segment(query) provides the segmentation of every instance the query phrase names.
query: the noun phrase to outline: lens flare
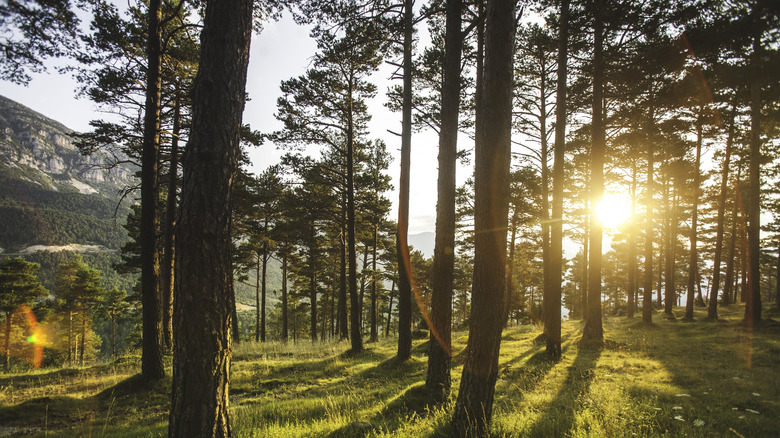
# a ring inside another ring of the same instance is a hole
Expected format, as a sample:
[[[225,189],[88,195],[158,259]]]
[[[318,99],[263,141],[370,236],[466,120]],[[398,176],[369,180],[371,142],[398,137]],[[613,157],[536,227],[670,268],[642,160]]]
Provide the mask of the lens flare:
[[[16,326],[21,330],[22,338],[16,343],[12,343],[10,351],[11,355],[17,358],[25,361],[37,368],[41,366],[43,359],[43,349],[45,337],[42,334],[41,329],[33,312],[28,306],[22,305],[15,310],[9,317],[11,320],[11,324]]]

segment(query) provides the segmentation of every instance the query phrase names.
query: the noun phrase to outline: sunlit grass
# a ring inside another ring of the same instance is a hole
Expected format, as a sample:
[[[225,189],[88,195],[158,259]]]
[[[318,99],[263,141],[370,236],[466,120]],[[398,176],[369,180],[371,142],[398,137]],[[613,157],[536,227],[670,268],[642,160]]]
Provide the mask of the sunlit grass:
[[[712,436],[777,437],[780,433],[780,324],[771,320],[748,332],[740,323],[742,306],[721,309],[722,321],[705,323],[703,310],[697,310],[697,323],[683,323],[657,317],[650,327],[637,319],[607,318],[604,323],[606,338],[603,348],[580,346],[582,322],[570,321],[563,325],[563,359],[556,364],[546,360],[538,326],[511,327],[503,335],[492,432],[495,437],[599,437]],[[454,333],[453,395],[439,405],[424,387],[426,341],[415,341],[412,360],[399,364],[394,358],[396,347],[394,338],[368,344],[365,353],[350,355],[348,342],[244,343],[235,347],[231,386],[232,427],[235,437],[412,437],[451,436],[448,425],[460,379],[462,352],[468,333]],[[54,436],[166,436],[169,401],[169,381],[153,389],[139,389],[130,377],[138,372],[137,362],[112,364],[69,370],[36,370],[21,374],[0,375],[0,433],[10,432]]]

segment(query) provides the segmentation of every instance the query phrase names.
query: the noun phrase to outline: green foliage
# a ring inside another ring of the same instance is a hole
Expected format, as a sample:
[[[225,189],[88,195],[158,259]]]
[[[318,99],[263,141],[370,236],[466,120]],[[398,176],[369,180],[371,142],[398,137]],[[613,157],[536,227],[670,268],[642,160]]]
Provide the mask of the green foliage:
[[[46,290],[39,282],[35,273],[40,266],[17,257],[4,260],[0,265],[0,311],[8,315],[22,305],[30,305],[38,298],[47,294]]]

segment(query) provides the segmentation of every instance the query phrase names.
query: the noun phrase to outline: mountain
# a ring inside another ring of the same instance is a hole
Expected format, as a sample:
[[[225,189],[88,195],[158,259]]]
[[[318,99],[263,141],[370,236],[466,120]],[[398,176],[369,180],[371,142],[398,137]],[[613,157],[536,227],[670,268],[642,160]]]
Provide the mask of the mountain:
[[[106,165],[119,151],[102,151],[89,156],[82,156],[70,136],[72,130],[16,102],[0,96],[0,253],[25,253],[48,249],[68,249],[117,250],[127,241],[127,234],[122,226],[129,210],[130,200],[121,201],[121,191],[134,184],[135,168],[129,165],[117,165],[107,172]]]
[[[433,257],[435,242],[435,232],[421,232],[423,233],[411,234],[408,235],[408,242],[413,248],[413,250],[417,250],[421,251],[426,258]]]

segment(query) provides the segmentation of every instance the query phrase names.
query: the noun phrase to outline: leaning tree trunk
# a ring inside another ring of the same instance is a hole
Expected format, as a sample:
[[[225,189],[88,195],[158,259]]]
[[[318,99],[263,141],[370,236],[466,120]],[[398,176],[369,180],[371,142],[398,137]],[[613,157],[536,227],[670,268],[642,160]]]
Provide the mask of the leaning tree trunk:
[[[393,301],[396,283],[397,282],[393,281],[391,287],[389,294],[389,300],[387,317],[386,326],[385,337],[389,337],[391,328],[392,315],[392,311]]]
[[[472,310],[469,326],[469,336],[458,398],[454,409],[453,422],[460,435],[486,434],[490,427],[503,320],[498,317],[505,301],[506,255],[506,232],[508,224],[508,187],[506,183],[509,179],[511,132],[511,112],[513,89],[513,52],[516,23],[513,0],[494,0],[487,3],[485,46],[485,56],[481,98],[477,105],[477,112],[482,114],[476,127],[475,158],[475,212],[474,271],[472,297]]]
[[[592,124],[591,175],[591,209],[596,208],[603,199],[604,185],[603,171],[605,151],[605,131],[603,111],[603,92],[605,77],[605,64],[603,52],[604,38],[604,24],[603,20],[604,8],[603,1],[599,0],[596,5],[594,21],[593,89]],[[588,315],[583,333],[583,339],[601,342],[603,338],[601,299],[601,274],[603,225],[597,220],[592,220],[590,227],[590,253],[588,285]],[[592,213],[591,217],[596,219]]]
[[[408,238],[409,195],[410,187],[410,163],[412,124],[412,51],[414,22],[413,17],[413,0],[404,0],[403,63],[402,120],[401,150],[399,192],[397,244],[397,261],[399,273],[399,297],[398,312],[399,318],[397,358],[402,361],[410,358],[411,354],[412,293],[411,270],[409,255]]]
[[[700,194],[700,173],[701,151],[703,131],[703,113],[704,109],[700,107],[696,125],[697,131],[696,152],[693,173],[693,188],[692,213],[690,231],[690,246],[686,306],[685,320],[692,321],[694,317],[693,313],[694,309],[694,298],[696,291],[696,286],[698,279],[698,251],[697,247],[698,235],[698,202]]]
[[[433,287],[431,309],[431,332],[426,383],[427,388],[446,394],[450,392],[451,385],[450,365],[451,361],[451,327],[454,274],[456,173],[458,121],[460,103],[461,47],[463,38],[461,32],[461,0],[448,0],[446,6],[445,53],[441,99],[441,128],[439,134],[439,141],[436,230],[433,266]]]
[[[568,55],[568,26],[569,0],[562,0],[560,7],[560,19],[557,66],[556,124],[554,146],[553,179],[553,199],[552,210],[549,291],[550,305],[546,312],[547,317],[544,327],[547,342],[546,351],[549,358],[558,361],[561,356],[561,316],[560,309],[563,277],[562,267],[563,250],[562,246],[563,236],[563,202],[565,179],[564,168],[565,150],[566,114],[566,94]]]
[[[718,204],[716,232],[716,245],[714,253],[714,261],[712,285],[709,296],[708,311],[708,319],[718,320],[717,305],[718,307],[718,296],[720,285],[720,277],[724,232],[724,227],[726,200],[728,188],[728,181],[732,146],[734,131],[735,109],[733,105],[730,114],[729,127],[726,146]],[[731,288],[724,287],[724,298],[726,294],[726,290]]]
[[[248,0],[209,0],[206,4],[201,40],[200,64],[193,90],[193,106],[191,136],[183,160],[184,175],[177,233],[177,259],[176,282],[179,293],[174,301],[174,356],[169,437],[230,437],[229,404],[229,378],[232,344],[230,333],[233,301],[232,286],[233,282],[231,228],[232,190],[237,172],[240,149],[239,135],[245,99],[245,89],[252,21],[252,2]]]
[[[161,380],[165,375],[163,363],[163,316],[160,292],[160,262],[156,244],[159,218],[157,209],[158,185],[158,162],[160,131],[160,103],[162,46],[161,45],[161,0],[150,0],[148,12],[148,28],[146,92],[142,154],[141,185],[141,223],[140,227],[141,289],[143,311],[142,322],[143,339],[142,344],[142,360],[141,373],[146,381]]]
[[[748,224],[747,228],[748,242],[748,289],[747,293],[744,320],[750,324],[761,320],[760,267],[760,191],[761,180],[760,176],[761,144],[760,132],[761,128],[761,88],[758,71],[761,53],[760,33],[756,31],[753,40],[753,58],[752,62],[753,76],[750,89],[751,101],[750,155],[749,174]]]

